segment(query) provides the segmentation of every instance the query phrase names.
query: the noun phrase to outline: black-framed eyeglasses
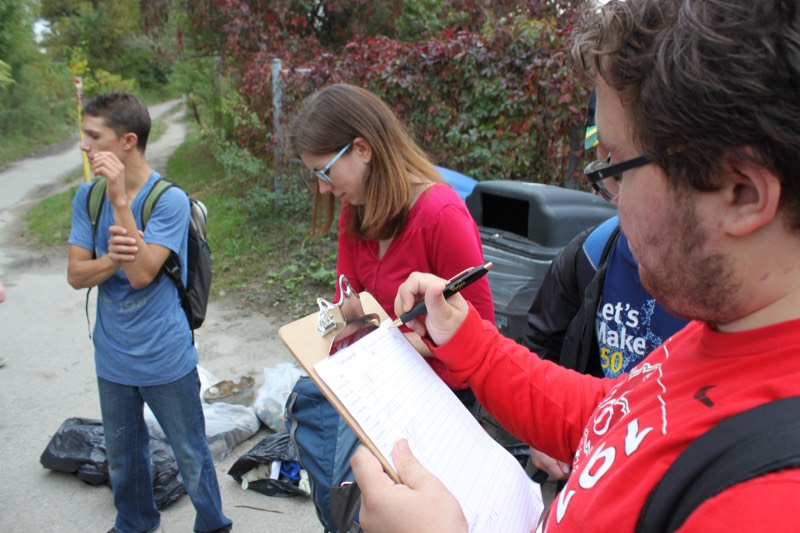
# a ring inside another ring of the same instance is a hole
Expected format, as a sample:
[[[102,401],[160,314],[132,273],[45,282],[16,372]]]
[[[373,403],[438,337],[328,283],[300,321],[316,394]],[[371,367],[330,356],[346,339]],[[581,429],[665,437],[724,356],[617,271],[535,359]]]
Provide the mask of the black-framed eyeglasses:
[[[332,180],[328,174],[335,162],[351,148],[352,142],[346,145],[337,155],[333,157],[331,161],[321,169],[312,171],[317,178],[329,184],[332,184]]]
[[[651,163],[650,159],[644,156],[639,156],[629,160],[614,164],[611,163],[611,157],[605,160],[597,160],[589,163],[584,169],[584,174],[592,186],[598,194],[608,201],[614,201],[619,193],[619,184],[622,178],[622,173],[629,170]]]

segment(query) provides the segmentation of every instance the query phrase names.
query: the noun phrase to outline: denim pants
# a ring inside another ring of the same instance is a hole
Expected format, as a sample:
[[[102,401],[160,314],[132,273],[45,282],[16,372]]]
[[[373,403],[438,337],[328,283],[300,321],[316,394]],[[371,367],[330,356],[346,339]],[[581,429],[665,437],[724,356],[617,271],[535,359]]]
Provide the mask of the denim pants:
[[[205,435],[205,425],[200,396],[200,380],[194,368],[190,373],[174,382],[155,386],[130,386],[114,383],[98,377],[98,384],[110,479],[117,514],[115,528],[123,533],[148,533],[160,525],[160,514],[154,502],[148,431],[143,412],[144,402],[148,405],[158,421],[172,448],[186,490],[196,510],[195,531],[205,533],[229,526],[233,523],[223,514],[220,493],[216,473]]]

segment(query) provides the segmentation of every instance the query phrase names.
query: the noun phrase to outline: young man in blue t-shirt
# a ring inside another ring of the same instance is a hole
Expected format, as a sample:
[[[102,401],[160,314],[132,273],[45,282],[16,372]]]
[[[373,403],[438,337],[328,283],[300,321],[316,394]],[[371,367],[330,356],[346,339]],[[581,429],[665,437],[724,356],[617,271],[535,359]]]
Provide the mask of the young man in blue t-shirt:
[[[143,413],[144,404],[148,404],[171,444],[185,488],[197,512],[194,530],[198,532],[227,532],[233,523],[223,513],[216,474],[206,438],[197,370],[198,357],[175,284],[168,276],[158,276],[162,265],[172,252],[178,254],[185,284],[190,207],[186,194],[176,187],[167,188],[157,203],[143,231],[141,225],[143,201],[161,176],[150,168],[144,154],[151,124],[148,110],[140,100],[130,94],[116,93],[96,96],[83,107],[81,149],[86,153],[95,176],[106,180],[106,194],[95,229],[91,225],[87,199],[91,184],[80,186],[73,202],[72,226],[69,239],[68,283],[77,290],[98,286],[96,320],[93,337],[96,368],[110,479],[117,516],[112,532],[129,533],[161,532],[160,514],[154,501],[150,462],[149,436]]]

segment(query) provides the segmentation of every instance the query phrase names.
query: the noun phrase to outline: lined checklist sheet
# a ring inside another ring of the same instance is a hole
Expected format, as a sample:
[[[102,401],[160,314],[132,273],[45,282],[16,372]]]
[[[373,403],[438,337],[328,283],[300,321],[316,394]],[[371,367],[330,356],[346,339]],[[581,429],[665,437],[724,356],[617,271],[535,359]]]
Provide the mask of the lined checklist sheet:
[[[387,323],[352,345],[315,364],[314,370],[359,424],[363,432],[391,465],[391,449],[398,439],[407,438],[412,451],[425,467],[442,480],[460,503],[472,533],[497,532],[509,533],[534,531],[543,507],[539,486],[530,479],[515,458],[489,436],[476,420],[442,381],[397,328],[389,328]]]

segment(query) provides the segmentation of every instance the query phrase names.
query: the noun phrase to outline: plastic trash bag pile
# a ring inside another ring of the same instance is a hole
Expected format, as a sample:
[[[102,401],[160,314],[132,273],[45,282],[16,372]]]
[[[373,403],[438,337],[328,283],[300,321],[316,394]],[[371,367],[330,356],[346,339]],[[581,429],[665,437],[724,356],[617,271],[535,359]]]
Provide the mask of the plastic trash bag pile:
[[[298,366],[288,363],[281,363],[274,367],[264,369],[264,383],[257,393],[253,405],[243,405],[221,401],[202,403],[209,447],[215,461],[220,461],[239,445],[257,433],[262,423],[276,433],[265,438],[235,462],[228,472],[243,488],[274,496],[309,495],[308,484],[284,425],[284,405],[295,383],[302,373]],[[73,417],[65,420],[47,445],[40,458],[43,467],[55,471],[75,474],[77,478],[91,485],[109,485],[108,470],[102,422],[96,419]],[[159,509],[165,508],[186,493],[170,445],[150,409],[145,406],[145,419],[149,430],[155,501]],[[198,365],[201,386],[200,397],[220,380]]]

